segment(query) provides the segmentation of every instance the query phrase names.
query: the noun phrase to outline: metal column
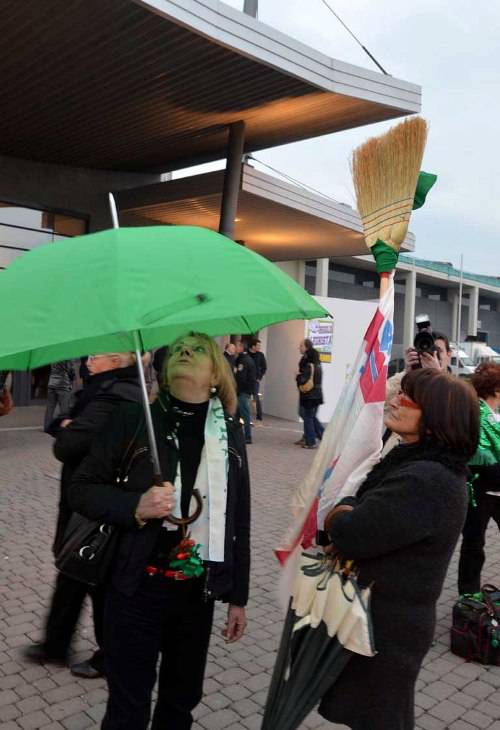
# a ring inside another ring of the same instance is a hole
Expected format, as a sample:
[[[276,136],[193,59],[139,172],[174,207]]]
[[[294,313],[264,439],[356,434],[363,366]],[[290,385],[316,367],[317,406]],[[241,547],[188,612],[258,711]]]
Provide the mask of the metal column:
[[[234,240],[235,230],[235,220],[237,212],[241,175],[245,135],[245,124],[242,120],[230,125],[226,169],[224,179],[219,230],[220,233]]]

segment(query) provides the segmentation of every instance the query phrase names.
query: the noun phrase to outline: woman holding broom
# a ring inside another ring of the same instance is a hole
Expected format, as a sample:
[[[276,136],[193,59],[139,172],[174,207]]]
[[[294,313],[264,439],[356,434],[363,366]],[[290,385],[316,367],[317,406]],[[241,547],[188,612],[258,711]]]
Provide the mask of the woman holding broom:
[[[249,479],[242,428],[233,415],[237,404],[233,377],[214,341],[205,334],[191,333],[172,344],[164,369],[164,384],[152,409],[164,486],[153,486],[153,468],[149,456],[146,435],[133,440],[141,417],[141,407],[123,406],[74,477],[70,497],[73,509],[91,518],[119,527],[120,538],[112,569],[105,609],[104,646],[109,698],[102,730],[146,730],[149,724],[152,692],[156,681],[157,661],[161,654],[157,700],[152,723],[153,730],[189,730],[193,724],[192,709],[200,702],[215,599],[228,602],[228,616],[224,635],[230,643],[243,636],[249,576]],[[124,462],[117,484],[117,471]],[[191,537],[185,532],[188,521]]]
[[[372,658],[354,654],[336,682],[323,698],[319,710],[321,715],[332,722],[346,724],[353,730],[414,730],[414,691],[419,670],[433,639],[435,626],[435,607],[442,589],[448,566],[464,522],[467,505],[466,477],[468,460],[476,450],[479,434],[479,414],[477,401],[471,388],[460,380],[436,370],[424,369],[410,372],[402,379],[402,392],[393,398],[384,424],[403,439],[368,475],[355,496],[342,500],[326,517],[325,528],[332,542],[331,548],[353,560],[359,573],[359,586],[371,586],[371,612],[375,645],[378,653]]]

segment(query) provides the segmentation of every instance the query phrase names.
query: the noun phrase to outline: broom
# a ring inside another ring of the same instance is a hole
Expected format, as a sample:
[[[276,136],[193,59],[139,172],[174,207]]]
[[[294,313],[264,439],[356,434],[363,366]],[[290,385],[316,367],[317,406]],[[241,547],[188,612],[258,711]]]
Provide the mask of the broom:
[[[412,208],[422,206],[426,194],[436,179],[435,175],[419,172],[427,137],[427,122],[419,116],[404,121],[381,136],[373,138],[354,150],[352,158],[352,173],[358,208],[362,221],[365,240],[375,259],[378,272],[381,276],[380,297],[387,289],[390,273],[396,266],[400,248],[406,236]]]

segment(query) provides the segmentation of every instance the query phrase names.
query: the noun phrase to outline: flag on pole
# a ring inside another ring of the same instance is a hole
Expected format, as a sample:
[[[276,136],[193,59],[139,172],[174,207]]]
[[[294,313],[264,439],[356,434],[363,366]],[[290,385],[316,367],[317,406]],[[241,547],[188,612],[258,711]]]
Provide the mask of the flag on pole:
[[[351,377],[344,387],[328,427],[325,431],[310,472],[296,493],[292,506],[293,522],[275,552],[283,566],[292,552],[297,548],[308,548],[313,543],[317,528],[322,530],[326,514],[344,497],[354,495],[374,465],[379,461],[382,446],[383,420],[387,375],[393,336],[394,284],[393,273],[389,275],[389,286],[381,300],[365,334],[353,368]]]

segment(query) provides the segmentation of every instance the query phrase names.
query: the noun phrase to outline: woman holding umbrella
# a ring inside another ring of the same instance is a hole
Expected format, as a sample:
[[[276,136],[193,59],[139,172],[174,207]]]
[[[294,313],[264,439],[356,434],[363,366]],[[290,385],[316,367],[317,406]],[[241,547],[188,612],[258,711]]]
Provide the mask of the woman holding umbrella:
[[[447,569],[465,519],[467,504],[466,475],[467,462],[476,450],[479,434],[479,409],[473,390],[460,380],[436,370],[422,369],[407,374],[401,382],[402,392],[392,399],[390,412],[385,419],[386,426],[401,436],[402,441],[371,471],[355,497],[344,499],[326,517],[325,528],[335,549],[353,561],[359,571],[358,584],[372,585],[371,608],[375,645],[378,652],[373,658],[354,654],[337,681],[323,697],[318,711],[331,722],[346,724],[353,730],[410,730],[414,727],[414,687],[421,664],[432,642],[435,625],[435,606],[441,592]]]
[[[118,526],[121,537],[113,563],[105,609],[104,642],[109,698],[102,728],[106,730],[146,730],[149,722],[152,690],[155,684],[157,660],[161,653],[158,694],[152,727],[186,730],[192,726],[192,710],[200,701],[215,598],[228,602],[228,617],[224,635],[229,643],[243,636],[249,576],[249,481],[243,433],[234,415],[236,400],[233,378],[216,344],[207,335],[190,333],[173,343],[164,370],[164,385],[151,409],[164,482],[162,486],[153,486],[153,470],[145,435],[133,440],[141,414],[140,406],[123,405],[115,414],[106,433],[93,448],[74,477],[70,495],[71,506],[88,517]],[[192,540],[187,539],[183,522],[188,522]]]

